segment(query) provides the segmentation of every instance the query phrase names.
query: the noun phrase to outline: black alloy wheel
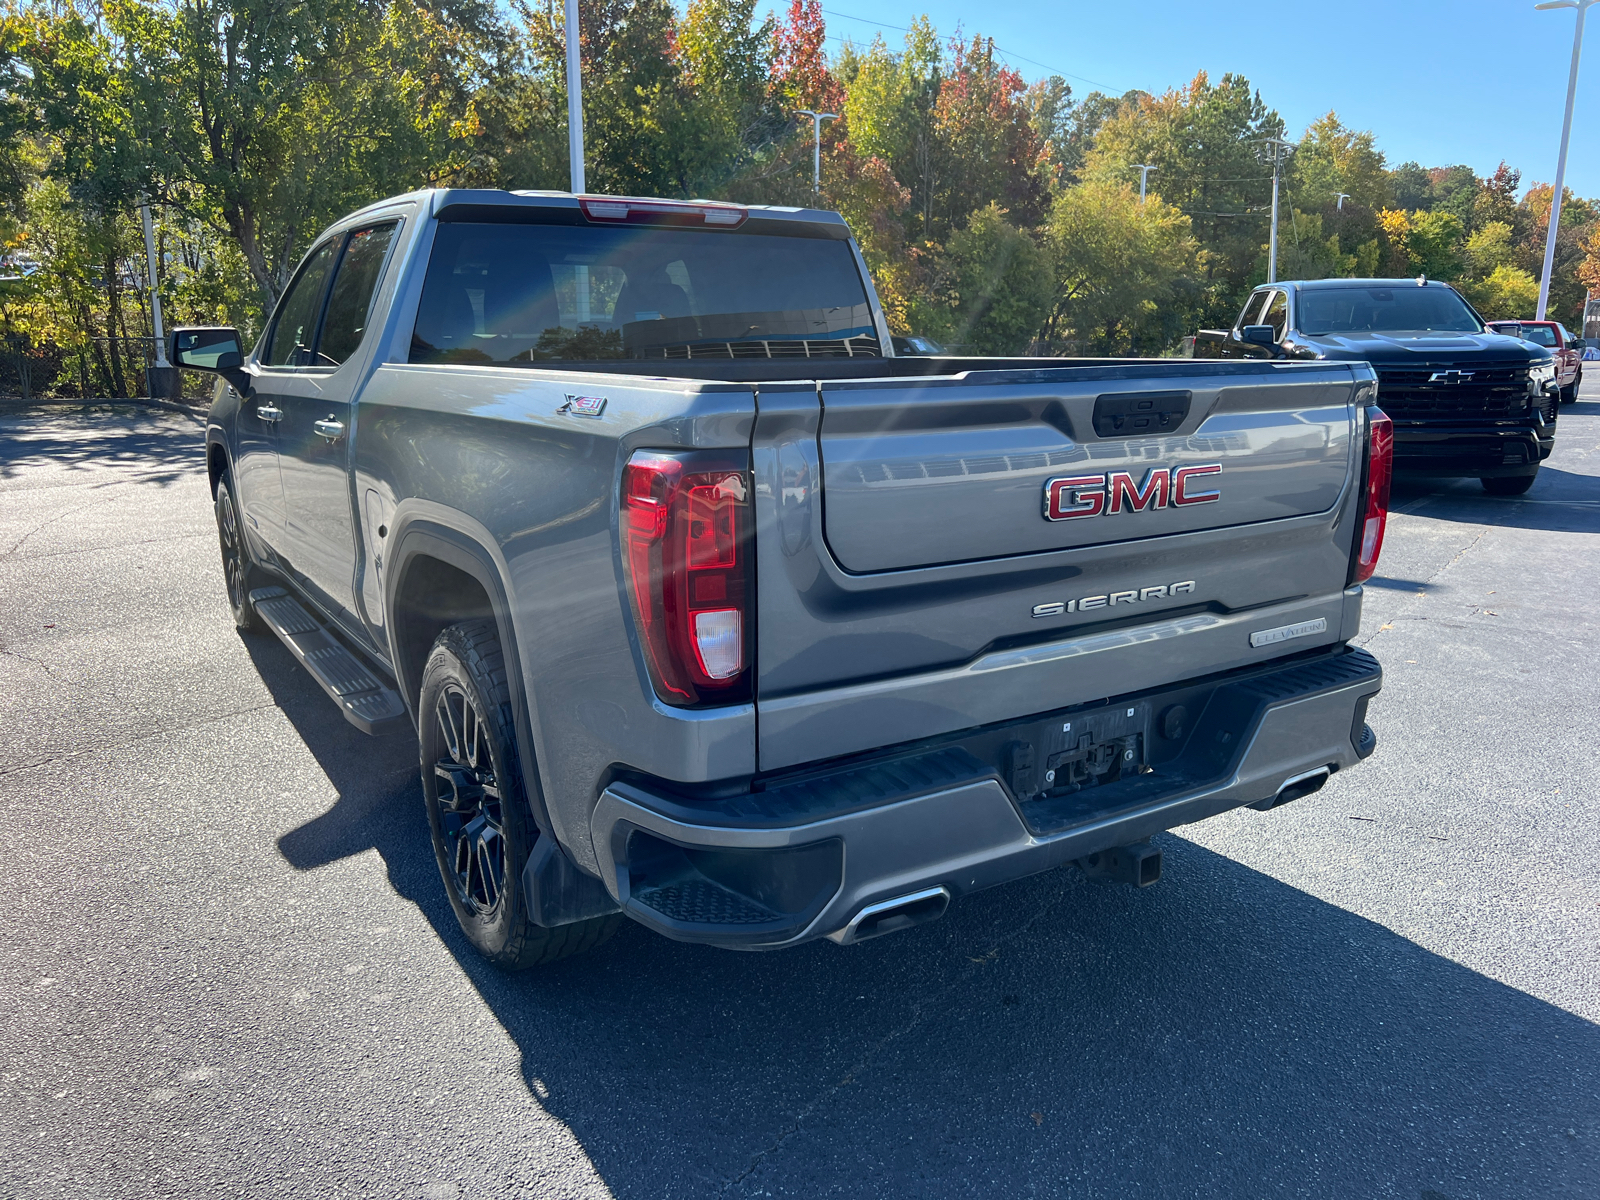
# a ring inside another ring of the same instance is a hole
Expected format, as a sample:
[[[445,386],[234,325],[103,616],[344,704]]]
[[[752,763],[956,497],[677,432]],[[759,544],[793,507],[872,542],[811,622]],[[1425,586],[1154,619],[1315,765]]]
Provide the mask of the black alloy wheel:
[[[228,599],[237,628],[246,632],[260,632],[265,628],[249,598],[250,585],[253,572],[248,550],[245,545],[237,506],[232,495],[230,477],[225,472],[217,482],[215,509],[222,563]]]
[[[432,712],[440,744],[433,771],[441,833],[455,901],[477,919],[492,922],[506,901],[506,882],[511,873],[510,844],[503,827],[503,798],[490,754],[488,730],[473,701],[458,683],[448,682],[438,691]]]
[[[550,928],[536,924],[530,917],[522,880],[524,867],[539,836],[517,748],[505,661],[494,622],[481,620],[449,626],[436,639],[424,669],[418,705],[422,784],[436,858],[449,902],[465,935],[485,958],[502,968],[523,970],[594,948],[609,937],[622,922],[619,913]]]

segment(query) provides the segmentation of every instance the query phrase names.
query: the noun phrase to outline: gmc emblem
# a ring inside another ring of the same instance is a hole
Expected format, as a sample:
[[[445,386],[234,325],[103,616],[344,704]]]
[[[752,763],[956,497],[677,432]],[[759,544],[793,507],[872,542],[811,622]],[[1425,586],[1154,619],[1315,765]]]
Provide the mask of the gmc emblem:
[[[1044,517],[1052,521],[1065,520],[1213,502],[1220,498],[1220,490],[1197,492],[1194,488],[1198,478],[1219,475],[1222,470],[1221,463],[1175,468],[1150,468],[1142,484],[1136,485],[1130,472],[1121,471],[1104,474],[1053,478],[1044,485]]]

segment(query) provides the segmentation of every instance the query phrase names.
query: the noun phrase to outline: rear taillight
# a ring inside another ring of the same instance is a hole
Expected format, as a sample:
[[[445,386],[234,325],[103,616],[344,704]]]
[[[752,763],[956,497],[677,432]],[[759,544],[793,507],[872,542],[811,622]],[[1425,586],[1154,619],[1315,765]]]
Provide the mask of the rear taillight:
[[[1394,431],[1392,421],[1378,408],[1368,408],[1368,444],[1366,457],[1364,517],[1357,534],[1358,539],[1350,579],[1351,584],[1363,583],[1374,574],[1381,552],[1388,512],[1393,465]]]
[[[749,491],[745,467],[723,452],[638,452],[625,465],[622,483],[622,537],[631,603],[653,683],[661,700],[676,707],[735,703],[750,700],[751,628],[748,599],[752,595]]]

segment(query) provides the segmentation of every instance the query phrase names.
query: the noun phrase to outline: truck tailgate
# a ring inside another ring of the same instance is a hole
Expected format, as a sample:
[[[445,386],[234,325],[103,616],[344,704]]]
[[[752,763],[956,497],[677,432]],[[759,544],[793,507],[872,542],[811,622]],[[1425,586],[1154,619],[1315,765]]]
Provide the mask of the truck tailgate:
[[[758,735],[762,770],[866,750],[1231,669],[1352,636],[1360,599],[1345,593],[1361,457],[1361,406],[1371,402],[1374,376],[1362,363],[1183,362],[971,372],[949,377],[761,387],[754,444],[758,515]]]
[[[955,379],[901,386],[824,384],[820,437],[826,540],[840,567],[856,573],[904,569],[1128,541],[1328,511],[1337,503],[1350,475],[1353,417],[1349,377],[1329,380],[1329,372],[1307,373],[1293,381],[1262,381],[1259,371],[1245,379],[1099,379],[1069,390],[1058,384]],[[1113,484],[1076,486],[1083,515],[1044,517],[1045,485],[1050,479],[1111,477]],[[1170,477],[1152,479],[1152,472],[1211,467],[1186,478],[1185,503],[1176,502]],[[1117,474],[1128,479],[1110,496]],[[1099,490],[1101,512],[1091,514]]]

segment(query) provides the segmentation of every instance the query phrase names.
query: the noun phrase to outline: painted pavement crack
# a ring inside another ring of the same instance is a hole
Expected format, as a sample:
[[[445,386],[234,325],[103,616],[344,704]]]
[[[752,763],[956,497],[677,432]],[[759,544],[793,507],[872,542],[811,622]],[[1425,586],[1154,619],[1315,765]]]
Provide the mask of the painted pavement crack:
[[[182,733],[252,713],[280,708],[278,704],[270,702],[231,711],[184,724],[162,728],[121,741],[87,747],[80,750],[52,754],[49,758],[7,766],[0,766],[0,778],[38,767],[71,760],[105,751],[113,751],[177,733]]]
[[[1397,621],[1404,619],[1427,597],[1427,589],[1478,546],[1490,530],[1490,526],[1480,526],[1472,541],[1459,549],[1450,559],[1424,580],[1407,605],[1382,625],[1358,642],[1361,647],[1366,649],[1383,632],[1389,629]]]
[[[0,562],[4,562],[32,537],[49,526],[67,518],[76,516],[93,507],[110,502],[120,497],[106,497],[55,515],[32,528],[0,555]]]

